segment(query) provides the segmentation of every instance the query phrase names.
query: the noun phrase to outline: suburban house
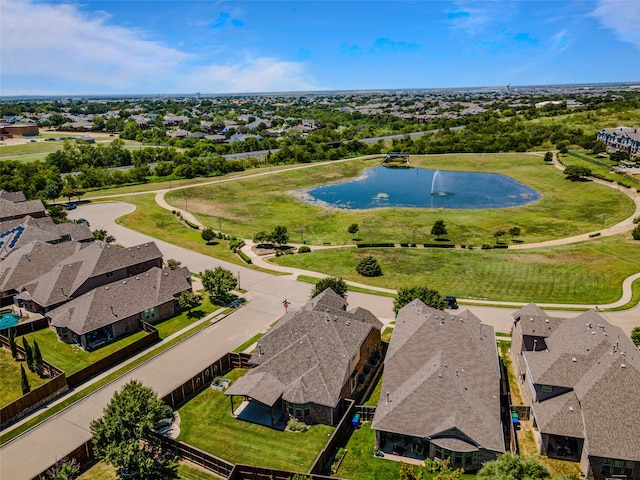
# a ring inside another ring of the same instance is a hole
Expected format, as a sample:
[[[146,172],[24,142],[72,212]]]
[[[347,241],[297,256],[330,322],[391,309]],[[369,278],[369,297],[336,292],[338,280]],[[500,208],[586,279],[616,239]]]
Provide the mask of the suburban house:
[[[15,298],[16,305],[29,311],[43,314],[97,287],[143,273],[154,267],[162,267],[162,255],[157,246],[153,242],[129,248],[121,248],[97,242],[91,242],[84,248],[77,251],[54,266],[51,270],[37,278],[21,286]]]
[[[347,311],[347,301],[328,288],[311,300],[298,311],[288,313],[260,339],[250,361],[252,368],[224,393],[231,397],[232,409],[234,396],[242,396],[251,403],[257,402],[271,411],[271,426],[275,426],[282,417],[294,417],[306,423],[319,423],[336,426],[343,413],[343,399],[351,398],[358,387],[363,388],[370,380],[365,365],[377,362],[380,354],[380,334],[382,323],[369,311],[358,307]]]
[[[140,321],[154,323],[179,311],[178,298],[183,292],[192,290],[189,270],[185,267],[174,270],[153,267],[144,273],[95,288],[46,313],[50,325],[56,332],[59,339],[67,343],[77,344],[86,350],[91,350],[140,329]]]
[[[44,205],[41,200],[28,200],[24,199],[24,195],[18,195],[14,197],[10,194],[16,193],[21,194],[21,192],[10,192],[0,191],[0,222],[8,220],[12,220],[30,216],[36,218],[44,217],[46,213]]]
[[[511,352],[525,403],[531,406],[534,431],[540,454],[579,462],[584,476],[598,480],[613,478],[640,480],[640,352],[630,339],[620,328],[609,323],[605,317],[594,311],[588,311],[574,318],[552,318],[533,303],[513,313],[514,321]]]
[[[380,397],[371,426],[376,433],[376,447],[386,452],[418,458],[449,459],[452,466],[470,471],[479,470],[484,462],[492,460],[506,450],[501,415],[501,376],[494,330],[468,311],[452,314],[432,308],[417,299],[399,310],[395,326],[386,355]]]
[[[14,298],[20,287],[31,282],[52,270],[58,263],[71,256],[76,252],[87,245],[87,243],[69,242],[54,244],[38,241],[32,241],[21,247],[16,249],[5,259],[0,259],[0,308],[14,303]]]
[[[601,141],[607,146],[607,150],[611,152],[616,151],[627,151],[631,157],[636,157],[640,156],[640,132],[638,128],[633,128],[621,126],[614,128],[607,128],[600,130],[597,134],[597,139]]]

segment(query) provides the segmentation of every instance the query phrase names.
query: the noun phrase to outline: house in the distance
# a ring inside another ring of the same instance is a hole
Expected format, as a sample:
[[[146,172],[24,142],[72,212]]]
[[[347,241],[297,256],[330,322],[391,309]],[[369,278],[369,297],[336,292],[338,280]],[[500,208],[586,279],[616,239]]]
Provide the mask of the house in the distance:
[[[501,377],[494,330],[468,311],[452,314],[432,308],[417,299],[398,311],[396,323],[385,358],[381,392],[371,427],[376,433],[376,447],[386,452],[415,458],[450,459],[452,466],[470,471],[479,470],[484,462],[492,460],[506,450],[501,415]]]
[[[548,315],[533,303],[513,313],[512,350],[517,374],[525,403],[531,406],[534,432],[541,455],[568,460],[579,461],[584,476],[598,480],[614,478],[640,479],[640,352],[626,334],[595,311],[588,311],[574,318],[558,318]]]
[[[98,287],[46,313],[50,325],[56,332],[59,339],[67,343],[77,344],[86,350],[91,350],[116,339],[139,330],[141,320],[151,324],[174,314],[179,310],[178,298],[183,292],[192,290],[189,270],[185,267],[173,270],[154,267],[144,273]]]
[[[631,157],[636,157],[640,156],[640,130],[637,128],[633,128],[622,126],[614,128],[607,128],[600,130],[597,134],[597,139],[601,141],[607,146],[607,150],[611,152],[616,151],[627,151]]]
[[[381,322],[368,310],[357,308],[347,311],[347,301],[328,288],[307,303],[301,310],[287,314],[261,338],[250,360],[252,368],[226,391],[225,395],[245,397],[250,403],[257,402],[271,412],[271,426],[277,425],[281,417],[294,417],[307,423],[319,423],[336,426],[344,411],[343,399],[351,398],[358,387],[363,389],[370,380],[365,373],[365,366],[379,357]]]

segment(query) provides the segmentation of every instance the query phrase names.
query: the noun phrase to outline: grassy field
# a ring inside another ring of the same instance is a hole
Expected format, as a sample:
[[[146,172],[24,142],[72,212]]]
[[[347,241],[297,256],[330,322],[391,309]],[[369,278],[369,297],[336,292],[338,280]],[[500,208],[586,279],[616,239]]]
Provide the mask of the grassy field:
[[[571,245],[529,250],[453,250],[396,248],[392,249],[359,249],[349,248],[320,250],[306,254],[282,256],[271,260],[281,265],[305,269],[375,286],[396,289],[411,285],[427,285],[445,294],[465,298],[520,302],[606,304],[617,300],[621,297],[623,279],[637,272],[640,261],[640,249],[629,233]],[[374,278],[363,277],[355,272],[360,257],[373,254],[382,268],[383,276]]]
[[[231,416],[229,398],[222,393],[208,388],[179,409],[181,420],[181,432],[178,439],[230,462],[297,471],[307,471],[333,431],[332,427],[321,425],[314,425],[304,433],[282,432],[266,427],[236,419]],[[233,381],[245,374],[244,370],[234,370],[225,376]],[[236,399],[236,407],[240,400]]]
[[[78,480],[116,480],[121,478],[117,476],[115,468],[102,462],[98,462],[78,477]],[[177,471],[178,475],[177,480],[212,480],[220,478],[192,464],[183,461],[179,463]]]
[[[27,367],[26,362],[21,361],[19,362],[13,359],[8,349],[0,348],[0,378],[2,378],[2,387],[0,390],[0,406],[4,406],[16,400],[22,396],[20,365],[23,365],[32,391],[49,380],[48,378],[41,378],[36,374],[30,371]],[[19,337],[17,340],[18,345],[22,345]]]
[[[187,199],[189,209],[206,225],[217,228],[219,219],[225,232],[244,238],[251,238],[256,231],[272,231],[277,224],[287,226],[291,242],[302,243],[302,238],[311,244],[329,243],[339,245],[353,243],[347,231],[349,225],[356,222],[361,228],[355,237],[364,242],[407,243],[413,241],[414,229],[416,243],[432,242],[434,238],[429,232],[436,220],[444,220],[448,230],[448,239],[457,244],[471,244],[496,243],[493,234],[496,230],[519,226],[522,230],[520,240],[528,243],[573,235],[601,228],[603,211],[607,213],[605,224],[612,225],[633,214],[633,203],[629,198],[613,189],[590,182],[567,182],[559,170],[544,164],[540,155],[522,154],[474,154],[470,155],[434,155],[412,159],[412,164],[423,168],[503,173],[537,190],[542,196],[541,200],[527,206],[487,210],[386,208],[354,211],[324,208],[302,202],[286,192],[312,186],[341,181],[359,176],[365,168],[377,165],[378,161],[355,160],[301,170],[294,170],[259,178],[196,187],[167,194],[167,201],[181,208]]]

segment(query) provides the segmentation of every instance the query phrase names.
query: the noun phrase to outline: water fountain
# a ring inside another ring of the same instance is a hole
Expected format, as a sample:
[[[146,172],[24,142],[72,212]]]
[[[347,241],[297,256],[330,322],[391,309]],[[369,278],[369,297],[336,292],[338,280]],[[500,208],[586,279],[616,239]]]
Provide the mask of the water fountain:
[[[432,179],[430,195],[433,196],[451,196],[454,194],[443,190],[436,190],[435,188],[436,184],[436,180],[439,176],[440,172],[439,170],[436,170],[433,175]]]

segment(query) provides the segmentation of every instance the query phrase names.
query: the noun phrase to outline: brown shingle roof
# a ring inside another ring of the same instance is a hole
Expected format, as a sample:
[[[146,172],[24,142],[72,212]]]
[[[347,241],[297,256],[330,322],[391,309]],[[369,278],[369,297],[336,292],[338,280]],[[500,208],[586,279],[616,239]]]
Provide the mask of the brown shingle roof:
[[[2,199],[10,201],[14,203],[22,202],[26,201],[26,197],[22,191],[12,192],[7,191],[2,189],[0,189],[0,199]]]
[[[481,324],[480,320],[468,311],[461,314],[449,314],[429,307],[419,300],[415,300],[399,311],[387,354],[380,398],[372,424],[372,429],[431,439],[445,437],[453,431],[460,432],[466,443],[497,452],[505,451],[500,414],[500,377],[494,331],[492,327]]]
[[[41,217],[45,215],[45,209],[41,200],[36,200],[16,202],[10,201],[0,197],[0,221],[3,220],[15,218],[20,218],[29,215]]]
[[[294,403],[313,403],[333,407],[338,403],[342,387],[351,374],[350,363],[373,328],[380,330],[382,324],[375,316],[366,310],[359,308],[346,312],[346,301],[328,288],[296,312],[290,312],[262,337],[251,359],[252,364],[257,365],[227,390],[226,395],[246,395],[270,406],[281,396],[286,401]]]
[[[154,267],[145,273],[99,287],[47,313],[52,325],[58,327],[65,327],[77,334],[81,335],[102,327],[130,317],[170,301],[184,291],[191,290],[189,270],[185,267],[173,270]]]

